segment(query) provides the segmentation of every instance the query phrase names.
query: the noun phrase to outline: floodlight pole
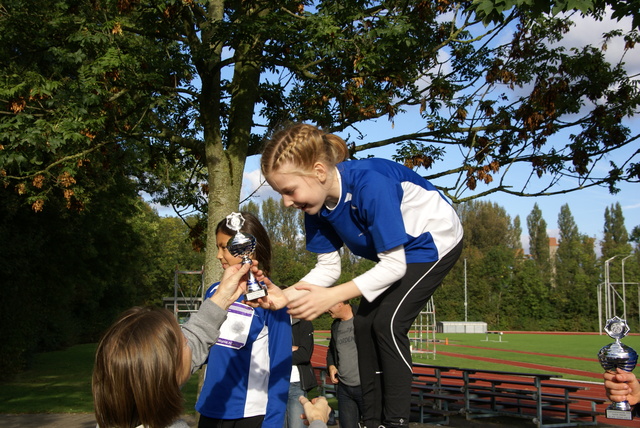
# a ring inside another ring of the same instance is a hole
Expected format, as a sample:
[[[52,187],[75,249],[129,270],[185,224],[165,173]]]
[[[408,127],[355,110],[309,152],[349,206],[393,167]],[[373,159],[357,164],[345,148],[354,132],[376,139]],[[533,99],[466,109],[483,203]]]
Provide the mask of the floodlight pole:
[[[603,283],[599,283],[598,286],[597,296],[598,308],[598,312],[599,328],[598,333],[599,331],[599,335],[602,335],[603,329],[603,325],[602,320],[603,322],[602,313],[602,289]],[[640,302],[640,286],[638,290],[639,300],[639,304]]]
[[[467,260],[465,257],[464,262],[464,302],[465,318],[465,322],[467,322],[468,315],[468,311],[467,290]]]
[[[623,317],[626,321],[627,318],[626,309],[626,294],[625,273],[625,260],[632,256],[632,254],[628,255],[622,259],[622,279],[623,301]]]
[[[615,312],[615,305],[610,301],[612,300],[611,291],[609,267],[609,263],[619,255],[615,255],[605,261],[605,315],[606,319],[610,319],[614,315],[611,313]]]
[[[179,286],[178,273],[178,265],[176,265],[174,271],[174,298],[173,309],[174,315],[177,321],[179,319],[178,314],[178,290]]]

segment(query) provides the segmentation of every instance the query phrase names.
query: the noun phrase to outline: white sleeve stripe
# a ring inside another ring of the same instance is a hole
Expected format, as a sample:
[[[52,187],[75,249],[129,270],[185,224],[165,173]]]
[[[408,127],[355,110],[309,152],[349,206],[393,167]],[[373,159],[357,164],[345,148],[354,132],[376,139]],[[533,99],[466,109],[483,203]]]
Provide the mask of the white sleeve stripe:
[[[333,285],[338,279],[341,273],[341,262],[338,250],[330,253],[321,253],[317,255],[317,262],[314,268],[299,281],[306,282],[315,285],[326,287]]]
[[[406,272],[406,260],[403,246],[399,246],[387,251],[378,254],[379,261],[374,267],[363,274],[353,279],[354,282],[366,300],[371,302],[391,285],[403,277]]]

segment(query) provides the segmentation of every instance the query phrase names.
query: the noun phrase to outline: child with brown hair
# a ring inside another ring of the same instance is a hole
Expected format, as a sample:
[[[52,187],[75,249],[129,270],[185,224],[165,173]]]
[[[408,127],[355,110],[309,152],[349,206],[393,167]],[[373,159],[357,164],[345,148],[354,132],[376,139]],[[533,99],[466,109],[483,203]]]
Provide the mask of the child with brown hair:
[[[136,307],[125,311],[107,331],[99,343],[96,353],[92,384],[96,420],[100,428],[132,428],[140,426],[147,428],[187,428],[187,424],[179,419],[182,414],[183,399],[180,390],[191,374],[203,364],[208,354],[209,347],[217,340],[220,327],[227,315],[227,309],[244,291],[249,264],[232,266],[226,270],[216,293],[204,302],[199,310],[181,328],[172,313],[165,308]]]

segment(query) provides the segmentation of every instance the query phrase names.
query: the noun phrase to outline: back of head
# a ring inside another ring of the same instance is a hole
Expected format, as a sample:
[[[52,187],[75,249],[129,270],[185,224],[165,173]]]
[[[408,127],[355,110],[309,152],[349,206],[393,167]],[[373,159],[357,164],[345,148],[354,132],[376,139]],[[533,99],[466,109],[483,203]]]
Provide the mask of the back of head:
[[[255,259],[259,262],[259,267],[263,272],[265,276],[269,276],[271,264],[272,252],[270,240],[268,233],[257,217],[250,212],[242,211],[241,213],[245,221],[240,230],[241,232],[253,235],[256,239]],[[216,233],[221,232],[229,236],[233,237],[236,232],[228,228],[226,224],[226,218],[224,218],[216,225]]]
[[[182,397],[177,377],[179,365],[182,359],[183,335],[172,313],[165,309],[136,307],[124,312],[105,334],[99,344],[96,353],[92,382],[92,388],[96,420],[99,426],[105,428],[135,427],[141,424],[150,428],[158,428],[168,426],[182,415]]]
[[[270,174],[278,170],[285,164],[295,167],[295,172],[301,174],[309,173],[316,162],[321,162],[328,167],[332,167],[348,158],[348,149],[344,140],[336,135],[325,133],[313,125],[303,124],[295,124],[275,132],[264,148],[261,159],[261,166],[262,174],[268,178]]]

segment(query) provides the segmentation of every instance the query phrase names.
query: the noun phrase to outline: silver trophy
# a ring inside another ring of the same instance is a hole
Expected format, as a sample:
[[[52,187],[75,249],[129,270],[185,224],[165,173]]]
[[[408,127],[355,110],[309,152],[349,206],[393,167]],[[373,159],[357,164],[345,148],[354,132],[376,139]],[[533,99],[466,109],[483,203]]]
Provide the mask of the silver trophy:
[[[236,231],[236,234],[227,242],[227,249],[233,256],[242,258],[242,264],[252,263],[250,256],[254,253],[256,246],[256,240],[254,236],[240,231],[245,221],[241,213],[234,212],[226,217],[226,225],[231,230]],[[247,301],[258,299],[267,295],[267,291],[266,286],[255,279],[253,272],[249,271],[247,285],[247,291],[245,295]]]
[[[615,373],[617,368],[630,372],[635,368],[638,358],[637,351],[619,341],[628,334],[630,330],[625,320],[616,316],[607,321],[604,330],[615,342],[605,346],[598,352],[598,358],[603,368],[608,372]],[[608,406],[605,412],[607,418],[623,420],[632,420],[633,418],[631,405],[626,401],[614,402]]]

